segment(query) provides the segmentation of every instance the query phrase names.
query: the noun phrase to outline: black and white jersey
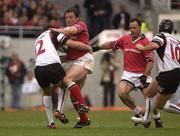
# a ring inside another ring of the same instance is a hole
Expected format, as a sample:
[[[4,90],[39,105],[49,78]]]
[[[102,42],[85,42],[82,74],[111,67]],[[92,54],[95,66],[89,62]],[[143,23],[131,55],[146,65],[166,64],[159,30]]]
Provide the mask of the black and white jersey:
[[[57,49],[59,45],[58,42],[59,42],[58,38],[62,36],[61,35],[60,33],[48,30],[44,32],[36,39],[35,44],[35,50],[36,60],[35,65],[38,66],[45,66],[51,64],[57,63],[61,63],[60,59],[57,52]]]
[[[162,33],[162,32],[156,35],[155,35],[152,41],[159,45],[159,47],[156,51],[157,60],[157,64],[159,69],[159,72],[162,72],[169,71],[176,68],[180,68],[180,42],[173,38],[173,36],[168,33]]]

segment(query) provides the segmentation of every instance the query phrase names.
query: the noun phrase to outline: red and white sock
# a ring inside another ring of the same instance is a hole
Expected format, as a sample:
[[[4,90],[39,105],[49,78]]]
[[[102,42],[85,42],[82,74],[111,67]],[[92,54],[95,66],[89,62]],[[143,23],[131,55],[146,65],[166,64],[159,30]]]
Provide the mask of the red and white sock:
[[[82,113],[76,112],[78,113],[80,118],[80,122],[87,122],[88,120],[88,118],[87,113]],[[78,101],[72,101],[72,103],[74,107],[76,110],[77,112],[79,105]]]
[[[76,83],[72,82],[68,87],[68,89],[69,89],[72,96],[78,101],[80,105],[83,104],[84,104],[84,99],[81,93],[81,89],[80,88]]]

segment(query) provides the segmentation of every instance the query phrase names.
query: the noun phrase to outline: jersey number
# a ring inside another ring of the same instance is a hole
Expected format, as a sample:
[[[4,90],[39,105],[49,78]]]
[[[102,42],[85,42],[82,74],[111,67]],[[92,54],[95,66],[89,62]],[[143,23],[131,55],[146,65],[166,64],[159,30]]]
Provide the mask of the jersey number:
[[[43,40],[39,40],[36,44],[35,46],[36,50],[35,52],[36,56],[37,56],[45,52],[45,49],[43,49]]]
[[[172,59],[176,59],[180,64],[180,48],[179,47],[175,47],[174,50],[172,45],[171,44],[171,49]]]

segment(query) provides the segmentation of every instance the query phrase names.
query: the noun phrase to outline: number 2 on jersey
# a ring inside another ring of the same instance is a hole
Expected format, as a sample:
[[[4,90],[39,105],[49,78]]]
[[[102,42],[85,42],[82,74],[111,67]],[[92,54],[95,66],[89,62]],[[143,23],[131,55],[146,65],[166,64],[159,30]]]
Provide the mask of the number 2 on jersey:
[[[45,52],[45,49],[43,49],[43,40],[39,40],[35,45],[35,50],[36,48],[35,53],[36,57],[37,56]]]
[[[172,59],[176,59],[180,64],[180,49],[177,45],[173,50],[173,46],[171,44],[171,51]]]

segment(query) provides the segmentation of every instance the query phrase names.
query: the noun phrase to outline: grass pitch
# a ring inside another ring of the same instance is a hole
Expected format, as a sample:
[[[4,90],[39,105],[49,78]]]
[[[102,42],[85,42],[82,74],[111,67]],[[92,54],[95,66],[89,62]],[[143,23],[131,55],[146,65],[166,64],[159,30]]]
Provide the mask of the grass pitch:
[[[131,115],[132,117],[132,112],[122,111],[96,111],[90,112],[91,126],[86,128],[78,129],[73,128],[77,120],[77,114],[73,111],[70,110],[65,112],[70,121],[68,124],[64,125],[57,120],[55,122],[59,128],[55,129],[46,129],[47,123],[45,112],[33,111],[28,111],[8,112],[4,112],[0,111],[0,136],[180,136],[180,117],[179,115],[164,113],[166,112],[161,112],[162,120],[163,118],[164,128],[160,129],[156,129],[154,126],[154,122],[151,123],[151,127],[147,129],[143,128],[143,126],[134,127],[132,122],[130,120]]]

